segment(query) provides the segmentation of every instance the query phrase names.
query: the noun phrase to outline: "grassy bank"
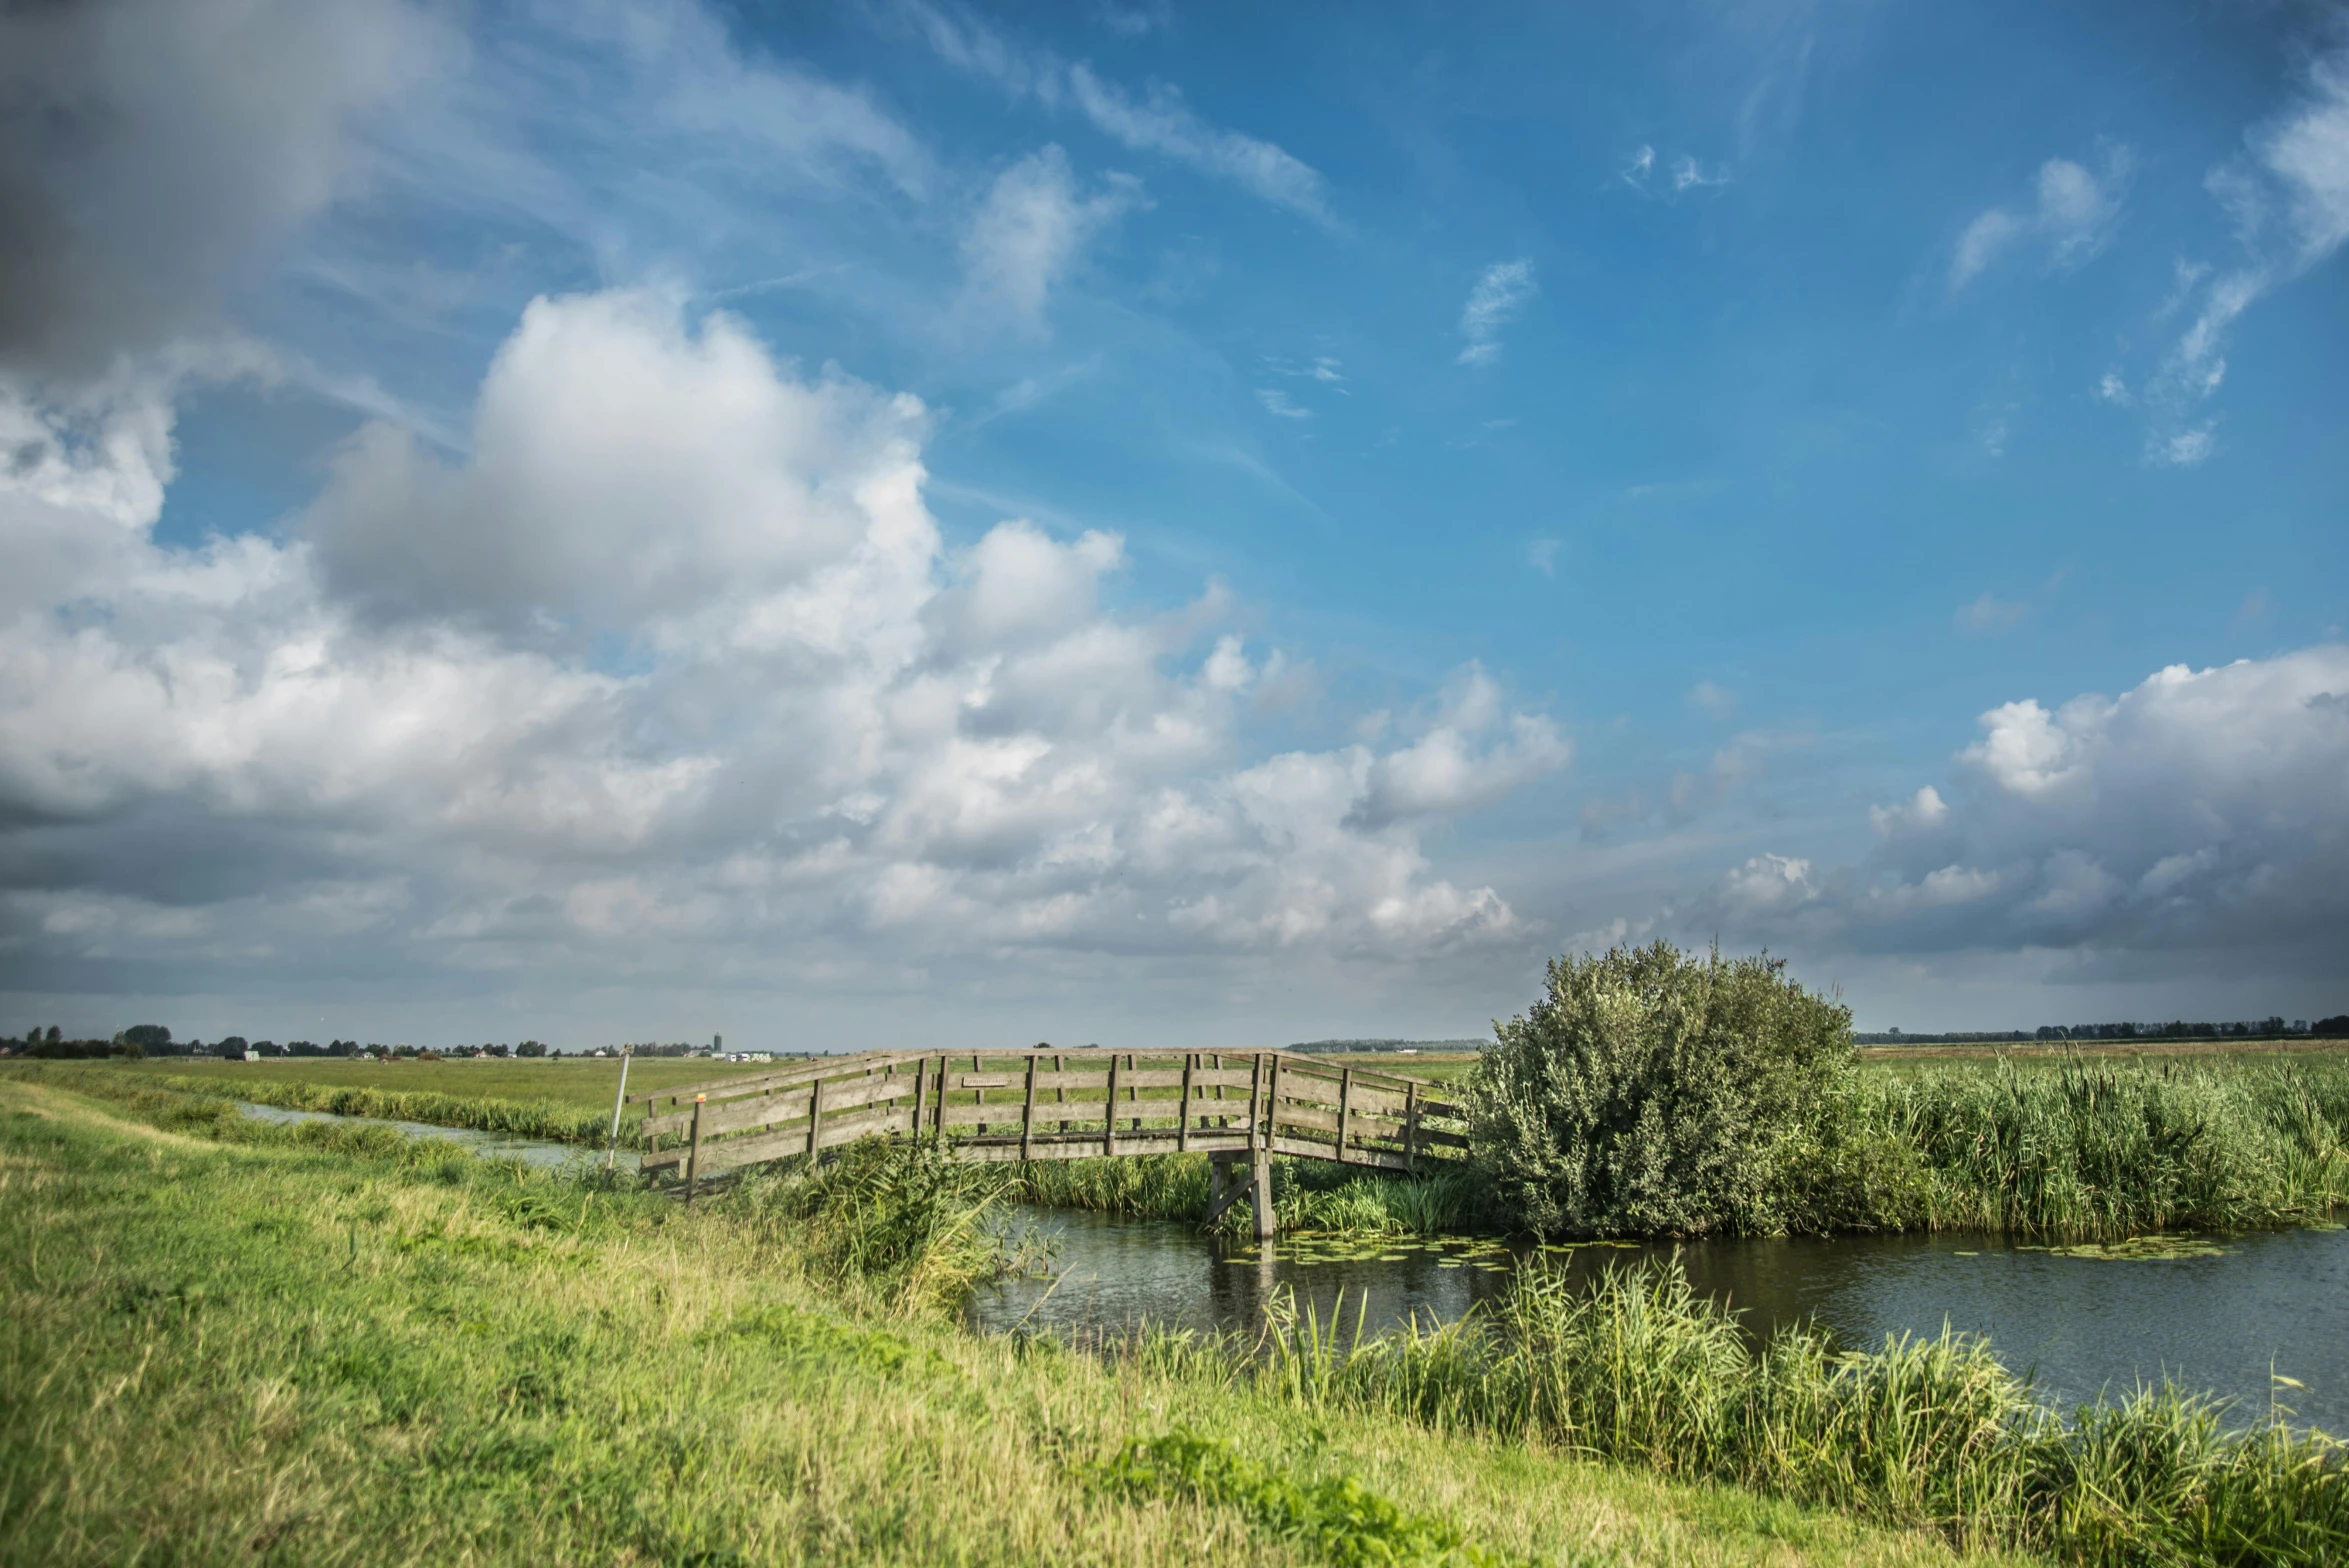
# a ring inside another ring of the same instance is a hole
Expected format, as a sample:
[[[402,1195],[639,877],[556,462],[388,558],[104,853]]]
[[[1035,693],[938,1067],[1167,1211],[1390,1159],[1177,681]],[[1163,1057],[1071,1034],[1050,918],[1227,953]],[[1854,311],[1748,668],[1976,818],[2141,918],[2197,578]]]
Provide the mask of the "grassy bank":
[[[542,1069],[530,1067],[468,1082],[461,1069],[431,1087],[404,1082],[393,1069],[379,1069],[388,1082],[353,1081],[349,1076],[307,1072],[246,1074],[233,1065],[205,1072],[163,1071],[152,1065],[104,1063],[26,1063],[10,1069],[19,1076],[99,1093],[139,1088],[227,1102],[240,1100],[283,1108],[472,1129],[554,1141],[602,1145],[609,1135],[615,1069],[605,1072],[601,1108],[576,1096],[534,1095],[527,1097],[491,1092],[495,1087],[540,1087],[532,1081]],[[639,1109],[623,1122],[623,1137]]]
[[[1721,1227],[1736,1234],[1796,1234],[1912,1230],[1982,1232],[2070,1242],[2107,1241],[2163,1230],[2227,1230],[2307,1224],[2349,1204],[2349,1059],[2244,1056],[2241,1060],[1994,1059],[1897,1071],[1851,1071],[1841,1083],[1831,1116],[1782,1148],[1774,1181]],[[609,1064],[427,1064],[392,1067],[303,1062],[164,1072],[162,1063],[23,1064],[10,1070],[86,1087],[130,1079],[185,1093],[227,1095],[290,1108],[458,1126],[594,1145],[605,1139],[615,1068]],[[1276,1161],[1276,1200],[1283,1229],[1407,1234],[1513,1227],[1479,1178],[1464,1171],[1403,1181],[1308,1162]],[[1006,1172],[1011,1193],[1030,1202],[1152,1218],[1201,1220],[1209,1202],[1204,1157],[1052,1162]],[[674,1075],[714,1064],[647,1062],[639,1070]],[[514,1086],[562,1090],[524,1098],[500,1092]]]
[[[951,1206],[898,1201],[851,1166],[831,1196],[774,1180],[691,1211],[624,1186],[598,1191],[358,1128],[254,1126],[220,1105],[119,1084],[108,1101],[0,1073],[0,1561],[49,1564],[419,1562],[1353,1564],[1419,1562],[1938,1564],[1959,1560],[1944,1542],[1714,1485],[1686,1485],[1579,1458],[1554,1443],[1428,1424],[1297,1381],[1255,1380],[1197,1347],[1159,1340],[1107,1361],[949,1329],[904,1262],[961,1244],[891,1227]]]
[[[1978,1341],[1956,1335],[1888,1341],[1878,1352],[1840,1351],[1818,1334],[1789,1329],[1757,1351],[1718,1304],[1694,1294],[1678,1270],[1611,1272],[1590,1290],[1570,1290],[1563,1275],[1536,1266],[1521,1270],[1499,1311],[1444,1327],[1357,1341],[1334,1325],[1287,1317],[1259,1379],[1311,1408],[1395,1412],[1433,1427],[1539,1441],[1689,1479],[1707,1479],[1934,1530],[1958,1542],[2021,1545],[2066,1561],[2101,1564],[2330,1564],[2349,1558],[2349,1450],[2324,1435],[2295,1434],[2273,1417],[2232,1431],[2227,1411],[2167,1387],[2058,1419]],[[1242,1373],[1238,1346],[1204,1351]]]
[[[224,1062],[208,1058],[160,1057],[95,1064],[111,1071],[148,1074],[191,1083],[215,1083],[242,1091],[253,1083],[440,1093],[462,1097],[553,1102],[586,1111],[601,1110],[608,1119],[621,1069],[617,1059],[449,1059],[440,1061],[319,1058],[274,1058],[248,1063]],[[634,1095],[774,1069],[774,1065],[647,1057],[630,1062],[627,1089]]]

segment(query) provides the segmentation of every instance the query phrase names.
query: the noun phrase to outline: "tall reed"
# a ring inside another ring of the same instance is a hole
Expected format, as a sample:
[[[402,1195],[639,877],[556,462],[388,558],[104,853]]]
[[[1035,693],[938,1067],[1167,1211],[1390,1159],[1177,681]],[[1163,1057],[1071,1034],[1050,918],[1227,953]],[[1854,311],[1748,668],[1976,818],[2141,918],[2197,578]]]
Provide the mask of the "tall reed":
[[[1849,1088],[1840,1145],[1821,1165],[1826,1180],[1806,1183],[1799,1163],[1787,1169],[1794,1229],[1913,1228],[1980,1230],[2064,1240],[2106,1240],[2170,1229],[2231,1229],[2306,1223],[2349,1199],[2349,1067],[2326,1065],[2276,1067],[2149,1065],[2080,1060],[2041,1070],[2020,1070],[2012,1062],[1904,1076],[1858,1075]],[[1847,1167],[1867,1157],[1899,1172],[1891,1181],[1853,1181]]]
[[[1790,1328],[1756,1349],[1722,1306],[1694,1292],[1678,1267],[1611,1270],[1589,1289],[1570,1288],[1561,1272],[1529,1266],[1495,1310],[1444,1326],[1415,1325],[1367,1338],[1286,1301],[1276,1308],[1258,1347],[1259,1382],[1302,1404],[1390,1411],[1436,1426],[1541,1442],[1691,1480],[1727,1483],[1935,1531],[1963,1544],[2020,1546],[2091,1564],[2327,1564],[2349,1555],[2349,1469],[2342,1444],[2268,1420],[2231,1429],[2221,1406],[2166,1386],[2059,1418],[1972,1336],[1894,1337],[1873,1353],[1840,1349],[1822,1333]]]

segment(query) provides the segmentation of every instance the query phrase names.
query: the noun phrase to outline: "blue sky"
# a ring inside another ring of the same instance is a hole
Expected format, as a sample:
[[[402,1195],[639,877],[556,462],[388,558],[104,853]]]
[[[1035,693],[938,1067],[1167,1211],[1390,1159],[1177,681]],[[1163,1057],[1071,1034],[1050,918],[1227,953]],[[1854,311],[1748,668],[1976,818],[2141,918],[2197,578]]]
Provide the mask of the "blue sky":
[[[1476,1031],[1531,999],[1546,954],[1650,937],[1772,946],[1879,1028],[2335,1011],[2349,911],[2349,288],[2349,23],[2329,5],[1984,6],[1696,4],[1596,9],[578,5],[119,4],[2,21],[12,258],[0,342],[11,577],[0,671],[0,1027],[162,1011],[181,1031],[600,1040],[708,1033],[890,1044],[945,1029],[1162,1043]]]

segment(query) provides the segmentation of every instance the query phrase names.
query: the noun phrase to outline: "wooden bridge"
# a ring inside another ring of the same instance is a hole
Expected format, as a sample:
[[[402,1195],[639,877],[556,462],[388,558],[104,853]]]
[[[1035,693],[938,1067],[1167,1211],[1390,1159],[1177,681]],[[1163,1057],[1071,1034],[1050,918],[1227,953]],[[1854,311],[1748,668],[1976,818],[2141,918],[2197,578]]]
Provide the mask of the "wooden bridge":
[[[1459,1157],[1466,1147],[1462,1109],[1425,1081],[1283,1052],[1165,1053],[1048,1049],[1003,1053],[898,1052],[822,1059],[631,1098],[644,1105],[642,1170],[681,1172],[688,1197],[708,1176],[880,1136],[929,1138],[958,1161],[993,1162],[1206,1153],[1213,1160],[1210,1221],[1249,1194],[1258,1236],[1273,1235],[1269,1163],[1275,1153],[1404,1173]],[[1244,1181],[1232,1167],[1248,1162]]]

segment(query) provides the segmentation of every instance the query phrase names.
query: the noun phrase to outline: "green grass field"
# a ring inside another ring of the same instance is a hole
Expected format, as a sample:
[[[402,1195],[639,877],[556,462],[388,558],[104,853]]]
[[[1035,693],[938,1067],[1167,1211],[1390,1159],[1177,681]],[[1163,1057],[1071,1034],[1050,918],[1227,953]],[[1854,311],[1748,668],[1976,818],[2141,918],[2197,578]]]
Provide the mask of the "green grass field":
[[[277,1058],[244,1064],[194,1057],[159,1057],[114,1064],[124,1071],[215,1079],[227,1083],[258,1081],[432,1092],[522,1100],[546,1098],[569,1106],[612,1108],[621,1063],[615,1059],[461,1060],[385,1062],[330,1058]],[[774,1070],[772,1064],[732,1064],[707,1060],[647,1058],[630,1063],[627,1089],[632,1096],[735,1075]]]
[[[1543,1442],[1481,1438],[1372,1410],[1303,1405],[1277,1386],[1213,1374],[1199,1357],[1097,1356],[962,1332],[813,1269],[807,1236],[722,1201],[691,1211],[635,1189],[592,1190],[360,1128],[247,1124],[219,1101],[142,1091],[126,1073],[98,1100],[10,1071],[0,1075],[0,1563],[55,1564],[1165,1564],[1437,1563],[1915,1565],[2026,1560],[1957,1554],[1937,1539],[1713,1485],[1683,1485],[1563,1455]]]

